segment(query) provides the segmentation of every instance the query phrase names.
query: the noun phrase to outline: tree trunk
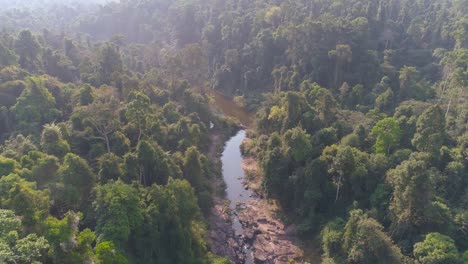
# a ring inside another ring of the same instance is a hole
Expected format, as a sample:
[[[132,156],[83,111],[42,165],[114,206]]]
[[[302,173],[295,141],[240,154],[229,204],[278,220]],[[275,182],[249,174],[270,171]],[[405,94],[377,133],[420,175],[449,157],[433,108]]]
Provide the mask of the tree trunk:
[[[340,176],[337,183],[337,191],[336,191],[335,204],[338,200],[340,191],[342,179],[342,176]]]
[[[453,97],[453,92],[450,97],[448,105],[446,111],[445,117],[446,117],[448,116],[452,101]]]
[[[338,58],[335,65],[335,69],[334,84],[334,88],[336,88],[337,90],[338,86],[337,88],[338,84],[338,79],[339,65],[339,61]]]
[[[104,135],[104,136],[106,143],[107,152],[109,153],[111,152],[109,138],[107,134]]]

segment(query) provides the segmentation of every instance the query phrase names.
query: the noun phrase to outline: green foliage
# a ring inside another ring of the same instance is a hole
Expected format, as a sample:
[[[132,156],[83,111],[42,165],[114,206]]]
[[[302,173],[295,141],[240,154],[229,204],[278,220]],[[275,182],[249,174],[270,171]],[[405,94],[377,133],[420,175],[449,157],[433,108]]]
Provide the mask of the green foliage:
[[[434,196],[434,188],[430,180],[426,161],[414,157],[405,161],[394,169],[390,170],[387,175],[387,179],[394,189],[391,203],[389,208],[393,219],[393,225],[392,229],[397,233],[405,237],[414,239],[414,232],[418,232],[417,230],[431,223],[430,210],[432,205],[431,202]]]
[[[383,231],[383,227],[375,220],[366,216],[361,210],[355,210],[350,212],[350,217],[344,229],[343,238],[343,249],[347,256],[347,261],[351,263],[404,263],[404,258],[399,248],[395,246],[389,236]]]
[[[1,156],[0,157],[0,176],[5,176],[12,173],[18,173],[20,168],[20,164],[16,161],[13,159],[8,158]]]
[[[97,192],[96,199],[93,204],[96,215],[97,221],[96,229],[99,242],[110,241],[114,242],[117,247],[121,248],[127,240],[134,229],[141,225],[143,218],[140,198],[136,189],[120,181],[116,181],[98,187]]]
[[[50,92],[44,85],[43,79],[39,77],[40,78],[32,78],[28,79],[28,85],[17,100],[17,102],[13,108],[18,124],[18,128],[26,134],[37,134],[37,132],[42,125],[52,122],[61,116],[60,112],[56,107],[56,103],[55,99]]]
[[[17,63],[18,58],[14,52],[6,47],[2,44],[0,42],[0,66],[4,66],[2,67],[13,65]]]
[[[3,239],[7,239],[10,235],[11,232],[17,232],[20,230],[21,226],[21,219],[17,216],[16,216],[14,212],[10,210],[1,209],[0,212],[0,238]],[[5,242],[9,242],[11,241],[7,241]]]
[[[467,176],[468,146],[466,109],[468,78],[466,0],[390,1],[335,0],[259,1],[207,0],[177,1],[124,1],[109,3],[82,0],[79,5],[66,1],[28,2],[29,8],[17,1],[1,1],[0,19],[4,28],[0,37],[0,205],[7,232],[0,236],[0,263],[229,263],[209,253],[201,211],[208,214],[212,205],[211,183],[218,169],[212,155],[211,140],[234,131],[237,127],[235,120],[219,116],[211,98],[210,88],[234,98],[249,110],[258,111],[248,144],[242,151],[257,158],[264,177],[262,185],[269,197],[278,199],[284,217],[297,225],[299,233],[312,239],[323,225],[323,263],[395,263],[416,261],[422,263],[458,263],[455,243],[461,251],[467,248]],[[390,235],[408,257],[403,257],[386,233]],[[433,236],[431,232],[439,232],[452,238]],[[329,221],[350,214],[349,220]]]
[[[30,151],[27,156],[23,156],[21,160],[23,167],[28,167],[31,171],[31,178],[39,185],[37,186],[41,188],[48,184],[53,182],[53,181],[57,180],[57,175],[59,167],[59,160],[54,156],[48,155],[35,151]]]
[[[101,183],[104,184],[111,180],[117,180],[123,177],[124,173],[122,168],[123,162],[121,158],[112,153],[107,153],[99,158],[99,172],[98,176]]]
[[[332,221],[331,221],[322,229],[321,233],[322,245],[322,249],[324,253],[324,258],[330,258],[337,255],[341,253],[341,240],[344,232],[345,222],[342,218],[338,218]]]
[[[463,263],[454,242],[450,237],[443,235],[439,233],[430,233],[425,236],[424,241],[415,244],[413,253],[418,263],[424,264],[428,264]]]
[[[36,189],[36,183],[28,182],[21,178],[16,174],[10,174],[7,176],[3,176],[0,180],[0,203],[3,208],[13,210],[18,215],[22,217],[22,224],[29,228],[35,228],[38,223],[44,220],[49,208],[49,201],[48,192],[44,191],[40,191]]]
[[[31,234],[17,241],[12,251],[15,252],[15,263],[24,264],[33,263],[38,260],[43,256],[44,257],[46,250],[50,247],[46,239],[42,237],[38,237],[36,234]]]
[[[129,262],[128,261],[119,250],[115,248],[113,242],[108,241],[104,241],[96,245],[96,253],[97,257],[102,264],[126,264]]]
[[[397,148],[400,141],[401,135],[401,130],[397,121],[393,118],[386,118],[381,120],[373,127],[371,132],[376,138],[376,142],[374,146],[376,153],[390,154],[391,149]]]
[[[67,141],[63,139],[61,130],[57,125],[53,124],[49,124],[44,126],[41,137],[41,147],[43,151],[49,154],[62,158],[70,151],[70,147]]]
[[[284,137],[284,146],[286,150],[287,155],[291,157],[296,164],[300,164],[306,161],[310,155],[312,151],[311,138],[303,129],[297,127],[292,129],[285,132]]]
[[[21,67],[29,71],[34,72],[38,71],[39,66],[38,63],[38,56],[41,48],[39,44],[36,39],[28,29],[21,31],[17,40],[15,44],[16,51],[19,56],[19,63]]]
[[[89,196],[96,183],[96,176],[88,164],[87,161],[76,155],[69,152],[64,158],[63,164],[59,168],[58,174],[63,184],[64,189],[60,192],[53,194],[56,196],[57,202],[56,206],[63,205],[60,209],[66,211],[70,209],[74,209],[83,208],[88,202],[90,197]]]
[[[141,140],[137,147],[137,155],[138,163],[140,167],[140,177],[139,181],[144,185],[149,186],[155,183],[162,185],[166,184],[169,177],[171,176],[175,176],[171,170],[171,162],[170,158],[157,143],[144,140]]]
[[[80,90],[79,98],[80,104],[80,105],[85,106],[90,104],[93,103],[94,99],[92,92],[92,87],[89,85],[84,85]]]
[[[102,48],[99,60],[99,76],[100,84],[105,84],[110,85],[116,82],[119,75],[123,69],[121,57],[118,51],[113,45],[108,43]]]
[[[440,149],[444,143],[446,139],[445,124],[445,118],[443,113],[439,106],[433,106],[428,109],[422,113],[417,122],[416,133],[412,141],[413,145],[420,151],[431,153],[437,157]]]
[[[150,98],[144,94],[137,92],[133,92],[130,96],[130,101],[127,106],[127,109],[125,114],[127,119],[131,122],[136,124],[139,130],[138,141],[139,141],[146,126],[146,119],[148,115],[150,104]]]
[[[203,259],[206,251],[206,246],[202,236],[204,229],[203,223],[201,221],[201,216],[194,190],[186,180],[169,180],[167,186],[161,186],[153,185],[149,190],[148,194],[149,202],[145,221],[147,225],[141,225],[138,233],[141,237],[137,239],[135,247],[138,253],[139,261],[147,263],[197,263]],[[146,241],[152,241],[151,246],[145,245]]]
[[[21,220],[13,211],[1,209],[0,212],[0,260],[3,263],[20,263],[22,264],[33,263],[42,259],[46,254],[46,252],[49,247],[47,240],[43,237],[39,237],[35,234],[30,234],[23,238],[19,239],[19,234],[21,230]]]

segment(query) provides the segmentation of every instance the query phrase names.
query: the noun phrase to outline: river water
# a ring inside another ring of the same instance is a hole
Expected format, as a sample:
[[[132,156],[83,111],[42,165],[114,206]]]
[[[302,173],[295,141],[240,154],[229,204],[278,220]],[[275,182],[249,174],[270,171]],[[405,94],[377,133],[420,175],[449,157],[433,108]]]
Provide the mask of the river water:
[[[226,184],[226,196],[230,203],[230,208],[232,219],[232,226],[239,244],[242,246],[242,250],[241,254],[245,257],[243,264],[254,264],[251,250],[248,247],[243,240],[244,229],[238,218],[238,211],[240,206],[252,199],[253,194],[251,190],[245,189],[243,183],[245,175],[242,165],[243,159],[240,148],[242,143],[246,136],[245,130],[241,130],[234,136],[225,143],[225,147],[221,157],[223,178]],[[243,126],[247,127],[251,125],[252,121],[249,113],[239,106],[228,97],[218,92],[213,92],[213,97],[218,108],[227,116],[233,117],[240,121]]]
[[[221,158],[223,179],[226,184],[226,197],[230,202],[230,207],[232,214],[232,228],[236,235],[239,245],[242,245],[242,255],[246,258],[239,263],[250,264],[255,264],[252,252],[243,240],[244,228],[240,222],[238,216],[238,212],[242,209],[242,205],[252,200],[256,199],[251,190],[245,189],[243,184],[245,173],[242,167],[243,157],[241,153],[240,147],[246,136],[245,130],[241,130],[227,141]],[[216,105],[225,115],[235,118],[240,121],[243,126],[248,127],[252,126],[252,115],[243,108],[239,106],[228,97],[216,92],[211,92]],[[320,251],[319,246],[310,244],[307,254],[307,258],[313,260],[311,263],[320,263]]]
[[[216,106],[227,116],[233,117],[234,118],[240,121],[242,125],[246,127],[250,127],[252,124],[252,114],[248,112],[243,108],[238,105],[230,98],[217,91],[216,91],[211,92],[211,93],[215,101]]]
[[[241,144],[245,138],[245,130],[240,131],[226,143],[221,159],[222,163],[222,171],[224,180],[226,184],[226,195],[230,202],[230,207],[232,214],[232,226],[240,245],[242,245],[242,253],[245,257],[245,264],[254,264],[251,252],[242,240],[242,236],[244,229],[237,216],[238,208],[240,205],[250,200],[253,194],[250,190],[244,188],[243,183],[245,175],[242,166],[242,160],[243,158],[240,149]]]

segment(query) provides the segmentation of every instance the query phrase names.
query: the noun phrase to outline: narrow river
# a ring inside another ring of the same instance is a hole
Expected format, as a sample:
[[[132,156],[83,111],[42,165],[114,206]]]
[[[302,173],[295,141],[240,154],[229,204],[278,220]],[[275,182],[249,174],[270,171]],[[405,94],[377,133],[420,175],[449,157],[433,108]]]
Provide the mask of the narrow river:
[[[229,201],[232,221],[232,228],[235,234],[236,239],[241,248],[240,254],[245,259],[238,261],[245,264],[254,264],[252,253],[247,244],[243,241],[244,229],[238,217],[238,213],[241,206],[252,199],[253,195],[252,191],[245,189],[243,183],[245,175],[242,165],[243,157],[240,148],[242,143],[246,136],[245,130],[241,130],[237,134],[227,141],[221,157],[223,178],[226,185],[226,197]],[[230,98],[218,92],[214,91],[212,94],[218,108],[227,116],[233,117],[240,121],[242,125],[246,127],[250,126],[252,122],[251,115],[243,108],[238,105]]]
[[[256,196],[251,190],[244,187],[245,172],[243,166],[244,158],[241,153],[241,145],[246,137],[246,130],[241,130],[226,142],[221,158],[223,179],[225,183],[226,198],[229,202],[230,216],[230,221],[222,221],[228,226],[218,225],[223,227],[215,237],[221,245],[221,254],[228,255],[239,264],[254,264],[256,260],[260,263],[297,263],[302,262],[305,253],[295,235],[287,231],[287,226],[275,216],[267,201]],[[213,90],[212,95],[216,105],[225,115],[235,118],[245,127],[250,127],[252,123],[252,115],[236,104],[229,98]],[[310,247],[308,258],[313,259],[312,263],[320,263],[320,252],[317,247]],[[218,216],[224,219],[222,211]],[[232,243],[228,241],[233,239],[238,243]],[[224,251],[226,244],[229,250]]]
[[[246,202],[251,199],[253,193],[249,190],[245,189],[243,185],[243,181],[245,176],[242,166],[242,162],[243,158],[240,149],[240,147],[245,137],[245,130],[241,130],[233,137],[228,141],[227,141],[221,158],[222,164],[222,171],[224,180],[226,184],[226,193],[230,203],[230,207],[232,214],[232,226],[239,243],[242,247],[242,253],[245,257],[245,264],[254,264],[253,258],[250,250],[246,244],[242,240],[244,229],[238,218],[237,214],[238,206]]]

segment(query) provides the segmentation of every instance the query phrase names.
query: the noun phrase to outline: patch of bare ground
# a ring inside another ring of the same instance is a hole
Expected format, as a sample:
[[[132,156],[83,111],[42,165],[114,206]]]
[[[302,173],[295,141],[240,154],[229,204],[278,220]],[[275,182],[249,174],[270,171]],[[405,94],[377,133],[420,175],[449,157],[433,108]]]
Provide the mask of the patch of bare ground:
[[[246,175],[244,185],[245,187],[250,189],[255,193],[257,197],[240,206],[239,219],[244,228],[244,235],[246,242],[250,245],[254,259],[256,263],[272,263],[276,264],[297,263],[302,263],[304,257],[304,253],[301,241],[296,238],[296,227],[293,225],[285,225],[277,216],[276,212],[278,212],[279,208],[274,200],[264,198],[262,187],[263,177],[260,171],[257,161],[254,157],[244,157],[242,165]],[[249,139],[245,139],[243,144],[247,144]]]
[[[244,169],[245,175],[244,187],[245,187],[251,190],[257,195],[261,198],[262,197],[263,197],[262,189],[263,177],[260,172],[259,169],[257,162],[254,157],[244,157],[242,165],[243,169]]]

